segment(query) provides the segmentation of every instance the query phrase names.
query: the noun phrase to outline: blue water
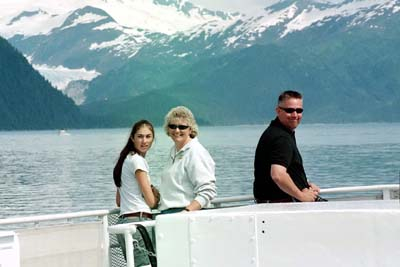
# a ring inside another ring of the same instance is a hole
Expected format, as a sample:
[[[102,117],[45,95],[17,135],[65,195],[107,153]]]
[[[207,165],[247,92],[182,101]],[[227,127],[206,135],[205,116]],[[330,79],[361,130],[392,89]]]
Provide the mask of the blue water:
[[[115,189],[112,180],[112,169],[120,151],[127,139],[130,129],[91,129],[87,130],[69,130],[70,136],[59,136],[57,131],[30,131],[0,132],[0,218],[17,217],[28,215],[47,214],[95,209],[107,209],[114,208]],[[302,154],[308,178],[323,188],[342,186],[364,185],[388,183],[399,183],[400,161],[400,123],[369,123],[367,124],[302,124],[296,132],[299,147]],[[252,193],[254,151],[259,138],[266,125],[249,126],[200,127],[200,141],[208,148],[216,163],[216,169],[218,196],[226,196],[248,194]],[[173,144],[165,134],[161,128],[156,128],[156,142],[146,156],[151,169],[151,177],[154,184],[158,185],[161,171],[167,159],[168,150]]]

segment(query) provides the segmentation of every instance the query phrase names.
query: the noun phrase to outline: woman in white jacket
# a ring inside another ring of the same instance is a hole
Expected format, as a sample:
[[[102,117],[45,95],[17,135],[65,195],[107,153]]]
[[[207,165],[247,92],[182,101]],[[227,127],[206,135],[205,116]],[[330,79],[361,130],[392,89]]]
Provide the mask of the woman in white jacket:
[[[185,211],[189,212],[207,207],[216,195],[215,163],[207,150],[202,146],[198,140],[198,126],[192,113],[187,107],[179,106],[170,110],[165,118],[164,128],[168,136],[170,136],[175,145],[171,148],[168,165],[162,173],[160,188],[161,199],[159,209],[162,214]]]

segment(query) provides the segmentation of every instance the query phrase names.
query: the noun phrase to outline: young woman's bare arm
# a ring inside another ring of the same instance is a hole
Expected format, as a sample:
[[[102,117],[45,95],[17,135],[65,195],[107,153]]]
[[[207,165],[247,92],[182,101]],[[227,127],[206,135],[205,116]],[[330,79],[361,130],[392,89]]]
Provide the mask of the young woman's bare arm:
[[[154,195],[153,191],[146,172],[141,170],[137,170],[135,173],[136,178],[143,195],[144,198],[147,204],[150,208],[154,208],[157,207],[159,199]]]
[[[120,195],[119,190],[117,187],[116,194],[116,203],[117,207],[120,207]]]

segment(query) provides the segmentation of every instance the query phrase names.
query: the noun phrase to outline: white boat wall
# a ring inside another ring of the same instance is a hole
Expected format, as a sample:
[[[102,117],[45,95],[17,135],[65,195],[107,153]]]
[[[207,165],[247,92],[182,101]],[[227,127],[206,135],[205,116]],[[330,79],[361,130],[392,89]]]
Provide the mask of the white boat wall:
[[[265,204],[197,212],[190,214],[178,214],[158,217],[156,222],[157,236],[157,257],[160,267],[172,266],[177,267],[214,267],[227,266],[231,267],[298,266],[322,266],[327,267],[350,266],[354,267],[379,266],[398,266],[400,257],[400,206],[397,200],[365,201]]]
[[[399,185],[382,185],[376,186],[323,189],[321,194],[330,202],[310,203],[252,204],[252,196],[233,197],[216,199],[213,203],[215,207],[241,204],[237,207],[219,208],[187,213],[158,216],[156,220],[145,223],[155,225],[157,262],[159,267],[222,267],[306,266],[397,266],[400,258],[400,218]],[[7,249],[18,250],[14,259],[0,256],[0,267],[37,267],[55,266],[60,267],[83,266],[87,267],[134,266],[132,252],[128,247],[126,263],[115,239],[115,233],[123,233],[128,237],[136,228],[134,224],[114,225],[119,210],[102,210],[84,212],[16,218],[0,219],[0,229],[8,230],[0,233],[0,255],[13,255]],[[16,246],[6,245],[12,233]],[[354,196],[357,191],[368,195]],[[351,194],[337,197],[338,193]]]

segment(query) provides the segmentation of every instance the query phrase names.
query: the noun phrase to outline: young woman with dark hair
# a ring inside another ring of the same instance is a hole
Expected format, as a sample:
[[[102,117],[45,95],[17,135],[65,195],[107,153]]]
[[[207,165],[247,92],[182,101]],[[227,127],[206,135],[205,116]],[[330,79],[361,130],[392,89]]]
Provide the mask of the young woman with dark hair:
[[[127,223],[148,220],[152,220],[151,208],[157,207],[159,199],[159,192],[151,185],[149,173],[149,168],[145,156],[147,152],[150,148],[154,139],[154,129],[151,123],[146,120],[140,120],[134,124],[129,137],[127,143],[120,153],[119,158],[114,168],[113,173],[114,182],[117,187],[116,200],[117,204],[120,208],[120,214],[118,223]],[[134,248],[134,255],[135,267],[150,266],[150,262],[147,254],[141,250]],[[137,240],[140,247],[145,247],[144,242],[138,231],[132,237]],[[118,235],[118,240],[122,248],[125,258],[126,256],[125,247],[125,243],[123,235]]]

